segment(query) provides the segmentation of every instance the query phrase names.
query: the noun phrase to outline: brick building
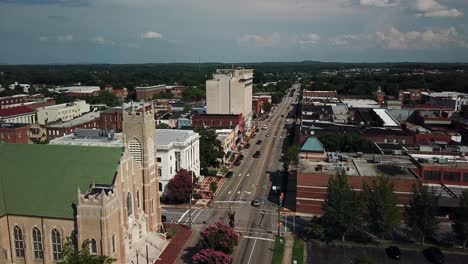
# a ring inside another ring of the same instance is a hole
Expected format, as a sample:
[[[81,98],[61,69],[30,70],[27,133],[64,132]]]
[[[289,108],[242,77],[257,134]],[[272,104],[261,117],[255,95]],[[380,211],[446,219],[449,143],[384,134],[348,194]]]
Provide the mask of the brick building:
[[[408,102],[421,102],[422,98],[422,90],[418,89],[411,89],[409,90],[399,90],[398,95],[398,100],[402,102],[404,104]]]
[[[73,133],[77,128],[100,128],[100,112],[90,112],[74,119],[65,122],[57,123],[46,125],[47,137],[49,140]]]
[[[7,123],[31,124],[36,122],[36,111],[28,107],[23,106],[19,106],[17,107],[10,108],[4,109],[0,109],[0,122]]]
[[[214,129],[225,128],[233,128],[239,126],[241,132],[244,133],[244,120],[241,114],[232,115],[214,114],[207,114],[205,115],[194,115],[192,118],[192,126],[195,128],[201,127],[205,127]]]
[[[256,99],[252,99],[252,111],[257,114],[262,112],[263,108],[263,101],[259,99],[255,98]]]
[[[29,136],[29,130],[31,126],[32,125],[26,124],[20,124],[4,123],[0,123],[0,142],[3,142],[17,144],[30,144],[32,143]]]
[[[143,100],[147,101],[152,100],[154,95],[159,94],[166,91],[166,86],[164,85],[154,85],[156,86],[151,86],[135,87],[136,96],[136,100],[139,101]]]
[[[296,184],[296,211],[298,215],[319,215],[323,214],[322,205],[326,197],[328,182],[330,178],[336,175],[337,171],[344,170],[348,176],[348,182],[355,191],[360,192],[364,183],[369,182],[377,176],[382,175],[390,177],[394,185],[398,200],[398,205],[403,211],[404,205],[408,205],[411,198],[413,184],[420,184],[419,180],[412,172],[416,167],[411,161],[409,157],[400,157],[381,155],[376,156],[366,155],[361,158],[353,158],[336,162],[326,162],[323,160],[300,159],[296,173],[297,177]],[[375,159],[375,162],[369,163],[368,159]],[[354,154],[346,154],[348,158]]]
[[[22,95],[16,95],[4,97],[0,97],[0,109],[6,108],[9,105],[19,104],[25,102],[28,96],[26,95],[20,94]]]
[[[101,129],[108,130],[113,130],[118,132],[122,131],[122,125],[123,115],[122,117],[123,112],[122,107],[115,107],[103,111],[100,113],[99,122],[99,126]]]

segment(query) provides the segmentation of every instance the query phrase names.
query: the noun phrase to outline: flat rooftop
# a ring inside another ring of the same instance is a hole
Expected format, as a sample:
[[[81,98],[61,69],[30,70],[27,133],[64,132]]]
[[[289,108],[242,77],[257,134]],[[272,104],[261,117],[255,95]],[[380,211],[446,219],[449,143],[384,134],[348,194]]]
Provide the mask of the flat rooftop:
[[[195,141],[199,139],[199,134],[191,130],[166,129],[156,129],[156,145],[157,147],[168,146],[174,143],[184,143],[191,140]]]
[[[347,161],[330,162],[322,161],[314,161],[302,159],[299,160],[299,164],[298,173],[305,174],[312,173],[330,175],[336,175],[337,170],[345,170],[348,176],[387,176],[392,178],[407,179],[414,179],[415,177],[408,169],[417,169],[408,156],[382,155],[364,154],[362,158],[356,158],[356,153],[341,153],[349,157]],[[373,162],[374,156],[376,156],[376,159],[380,162]]]
[[[55,128],[60,128],[71,127],[85,123],[91,121],[100,117],[100,112],[90,112],[74,119],[61,123],[60,123],[49,125],[46,127]]]

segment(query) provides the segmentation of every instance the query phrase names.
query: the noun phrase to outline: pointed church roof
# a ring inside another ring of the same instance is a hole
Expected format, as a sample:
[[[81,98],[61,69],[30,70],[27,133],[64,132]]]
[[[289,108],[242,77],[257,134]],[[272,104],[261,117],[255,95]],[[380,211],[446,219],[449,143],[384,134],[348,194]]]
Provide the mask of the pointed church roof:
[[[0,144],[0,217],[6,214],[10,215],[39,216],[52,218],[73,219],[73,204],[77,204],[77,188],[87,191],[92,183],[108,185],[113,184],[114,179],[123,150],[122,148],[108,147],[89,147],[77,146],[43,145]]]

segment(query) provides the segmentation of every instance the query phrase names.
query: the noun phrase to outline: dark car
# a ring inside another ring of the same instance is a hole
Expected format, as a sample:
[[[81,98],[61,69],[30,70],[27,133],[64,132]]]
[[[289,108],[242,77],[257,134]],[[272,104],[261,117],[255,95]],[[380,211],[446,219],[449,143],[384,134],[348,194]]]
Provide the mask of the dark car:
[[[261,204],[260,200],[258,199],[254,199],[253,201],[252,199],[251,205],[255,207],[259,207]]]
[[[250,143],[246,143],[248,144],[245,144],[244,148],[246,149],[250,148]]]
[[[259,132],[259,128],[257,128],[256,127],[255,132]]]
[[[259,140],[255,143],[258,145],[260,145],[262,142],[262,140]]]
[[[166,222],[167,218],[165,215],[162,215],[161,217],[161,221],[164,222]]]
[[[241,160],[240,159],[236,159],[234,163],[235,166],[240,166],[241,162]]]
[[[443,254],[440,250],[439,248],[433,247],[429,247],[423,251],[423,255],[432,263],[442,264],[445,263],[445,258]]]
[[[284,117],[284,115],[281,115],[281,117]]]
[[[251,137],[251,138],[255,138],[256,136],[256,134],[252,134]]]
[[[255,158],[259,158],[260,156],[260,151],[256,151],[253,156]]]
[[[232,178],[233,175],[233,171],[228,171],[226,175],[224,176],[227,178]]]
[[[243,160],[244,158],[244,154],[240,154],[239,156],[239,160]]]
[[[401,252],[399,248],[395,246],[391,246],[391,247],[386,248],[386,252],[388,257],[394,259],[399,260],[401,256]]]

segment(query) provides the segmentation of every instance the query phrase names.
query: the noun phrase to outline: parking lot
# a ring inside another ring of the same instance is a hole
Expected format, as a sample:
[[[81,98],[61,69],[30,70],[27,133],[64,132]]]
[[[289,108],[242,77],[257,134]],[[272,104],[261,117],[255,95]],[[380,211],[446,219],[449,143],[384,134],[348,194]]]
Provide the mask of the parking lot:
[[[431,264],[423,255],[420,251],[401,250],[401,260],[396,260],[388,258],[384,248],[350,247],[333,246],[311,242],[307,242],[307,263],[320,264],[337,264],[350,263],[357,256],[366,254],[371,257],[375,264],[397,263],[414,264],[414,263],[421,264]],[[452,254],[448,254],[444,252],[447,264],[464,264],[468,263],[468,255]]]

